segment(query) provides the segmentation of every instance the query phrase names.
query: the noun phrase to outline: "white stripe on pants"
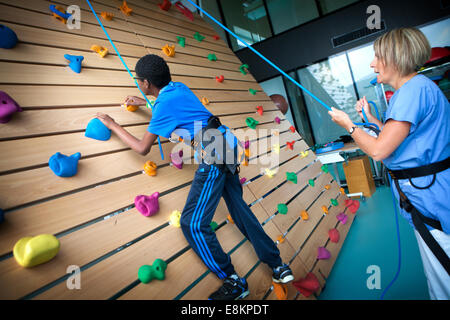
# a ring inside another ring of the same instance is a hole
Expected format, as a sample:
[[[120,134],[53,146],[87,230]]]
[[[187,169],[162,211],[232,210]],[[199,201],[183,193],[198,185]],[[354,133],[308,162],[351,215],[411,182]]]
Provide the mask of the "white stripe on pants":
[[[428,247],[421,237],[417,230],[414,229],[418,244],[419,249],[423,263],[424,270],[428,285],[430,299],[435,300],[450,300],[450,277],[447,272],[442,266],[438,260]],[[440,230],[435,229],[430,231],[432,235],[445,252],[450,256],[450,235],[440,231]]]

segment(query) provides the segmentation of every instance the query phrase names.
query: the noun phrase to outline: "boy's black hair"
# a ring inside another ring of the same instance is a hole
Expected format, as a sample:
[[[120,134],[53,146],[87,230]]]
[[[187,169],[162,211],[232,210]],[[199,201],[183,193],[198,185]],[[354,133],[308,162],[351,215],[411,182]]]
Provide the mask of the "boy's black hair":
[[[135,70],[138,77],[146,79],[150,83],[151,83],[160,89],[167,85],[171,80],[171,76],[169,68],[167,64],[164,59],[157,55],[152,54],[148,54],[140,58],[135,67]]]

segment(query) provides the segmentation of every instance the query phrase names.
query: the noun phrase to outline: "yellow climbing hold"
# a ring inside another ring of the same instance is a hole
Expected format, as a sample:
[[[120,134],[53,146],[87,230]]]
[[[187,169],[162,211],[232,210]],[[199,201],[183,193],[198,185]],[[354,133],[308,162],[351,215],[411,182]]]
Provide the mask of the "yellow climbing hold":
[[[97,45],[92,45],[90,49],[91,50],[97,53],[100,57],[104,58],[108,53],[108,49],[105,47]]]
[[[179,228],[180,228],[180,224],[181,212],[177,210],[174,210],[169,217],[169,223],[173,226]]]
[[[54,236],[50,234],[43,234],[33,237],[25,237],[20,239],[15,245],[13,249],[13,254],[16,260],[21,266],[26,267],[32,267],[46,262],[50,260],[55,257],[58,252],[60,247],[60,243],[58,239]]]
[[[304,158],[308,157],[309,153],[308,151],[304,151],[306,152],[301,152],[300,154],[301,158]]]
[[[269,177],[270,178],[272,178],[276,173],[276,171],[275,170],[271,170],[268,168],[266,168],[265,171],[265,175]]]

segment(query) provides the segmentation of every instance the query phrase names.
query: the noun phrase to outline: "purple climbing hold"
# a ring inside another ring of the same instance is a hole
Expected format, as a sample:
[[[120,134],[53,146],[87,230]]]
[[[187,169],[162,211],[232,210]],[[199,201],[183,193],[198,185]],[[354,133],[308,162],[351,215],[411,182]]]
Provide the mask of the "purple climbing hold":
[[[346,224],[348,217],[343,211],[342,213],[340,213],[336,216],[339,221],[343,224]]]
[[[151,196],[143,195],[137,195],[134,201],[136,209],[143,215],[147,217],[155,215],[159,210],[159,204],[158,200],[159,196],[159,192],[154,192]]]
[[[181,169],[182,169],[183,165],[183,150],[181,150],[177,153],[171,153],[170,155],[172,163],[176,168]]]
[[[6,92],[0,91],[0,123],[6,123],[10,121],[12,116],[15,112],[20,112],[24,111],[21,108]]]
[[[325,248],[323,247],[319,247],[318,250],[317,259],[320,260],[325,260],[330,258],[331,257],[331,253]]]

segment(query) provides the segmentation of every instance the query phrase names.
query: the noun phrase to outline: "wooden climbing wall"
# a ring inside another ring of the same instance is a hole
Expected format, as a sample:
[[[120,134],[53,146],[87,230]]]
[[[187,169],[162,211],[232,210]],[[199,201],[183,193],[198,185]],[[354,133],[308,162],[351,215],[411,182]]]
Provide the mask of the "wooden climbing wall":
[[[132,114],[120,106],[127,95],[140,95],[85,1],[79,0],[0,0],[0,22],[17,32],[19,43],[13,50],[0,49],[0,90],[5,91],[21,105],[24,111],[16,114],[9,123],[0,125],[0,206],[5,212],[5,220],[0,226],[0,299],[205,299],[220,283],[189,247],[180,229],[167,224],[172,210],[182,210],[197,166],[192,163],[179,170],[169,164],[169,154],[174,145],[165,139],[160,139],[166,160],[162,161],[157,145],[144,157],[130,150],[113,134],[109,141],[101,142],[83,137],[86,124],[99,112],[107,113],[137,137],[142,137],[151,118],[151,111],[145,107]],[[345,225],[337,221],[336,214],[345,211],[344,199],[331,175],[322,172],[320,163],[311,151],[305,159],[300,156],[308,147],[299,135],[288,130],[291,125],[277,109],[251,75],[239,73],[240,62],[223,40],[213,40],[214,30],[196,14],[193,23],[172,7],[168,13],[157,8],[158,0],[131,0],[127,2],[134,12],[127,17],[118,10],[121,0],[91,0],[96,13],[103,11],[115,13],[112,21],[102,21],[128,66],[133,70],[138,58],[149,53],[160,54],[168,62],[174,81],[185,82],[199,98],[206,97],[212,102],[206,107],[232,129],[245,129],[247,116],[259,121],[258,129],[278,129],[280,150],[278,172],[272,179],[260,173],[266,166],[259,163],[242,168],[240,176],[248,180],[244,188],[244,197],[270,237],[275,241],[283,234],[286,240],[278,244],[283,260],[289,262],[297,281],[313,271],[323,287],[353,220],[353,213]],[[272,289],[271,270],[259,261],[251,245],[232,223],[227,223],[227,209],[222,199],[213,220],[219,224],[217,236],[239,274],[247,278],[251,292],[249,299],[278,299]],[[45,233],[54,234],[60,241],[61,247],[56,257],[47,263],[31,268],[20,268],[12,254],[13,246],[20,238]],[[48,160],[56,151],[65,154],[81,153],[77,175],[70,178],[56,177],[48,166]],[[50,15],[49,4],[64,6],[75,4],[81,8],[81,29],[69,29]],[[154,280],[148,284],[136,283],[139,266],[153,263],[158,257],[168,263],[165,281]],[[161,192],[159,214],[149,218],[142,216],[134,206],[134,197],[140,194],[149,194]],[[266,142],[267,146],[250,155],[250,160],[273,155],[273,134],[258,132],[252,145]],[[76,74],[70,70],[64,57],[65,53],[84,56],[82,73]],[[81,289],[68,289],[67,282],[71,273],[66,270],[71,265],[80,266]],[[149,159],[158,165],[157,177],[143,175],[143,165]],[[108,47],[110,54],[103,59],[89,49],[94,44]],[[166,44],[175,45],[176,55],[172,58],[165,57],[160,49]],[[332,253],[329,260],[317,260],[317,247],[325,247]],[[336,245],[329,240],[327,231],[337,227],[341,237]],[[288,299],[305,299],[292,285],[288,285]],[[286,172],[296,172],[299,184],[286,181]],[[288,204],[288,215],[277,213],[278,203]],[[177,44],[177,35],[187,38],[185,48]],[[193,38],[195,31],[206,37],[201,43]],[[306,209],[310,220],[301,220],[300,212]],[[264,106],[263,116],[256,113],[256,106]],[[224,75],[224,83],[216,83],[215,76]],[[218,57],[216,62],[206,58],[212,52]],[[293,150],[287,149],[287,142],[296,141]],[[330,199],[338,200],[338,207],[330,205]],[[249,93],[249,88],[258,90],[255,96]],[[278,125],[273,120],[278,116],[283,121]],[[315,180],[314,188],[308,184],[309,178]],[[329,209],[328,215],[323,214],[322,205]],[[307,299],[318,298],[320,291]]]

